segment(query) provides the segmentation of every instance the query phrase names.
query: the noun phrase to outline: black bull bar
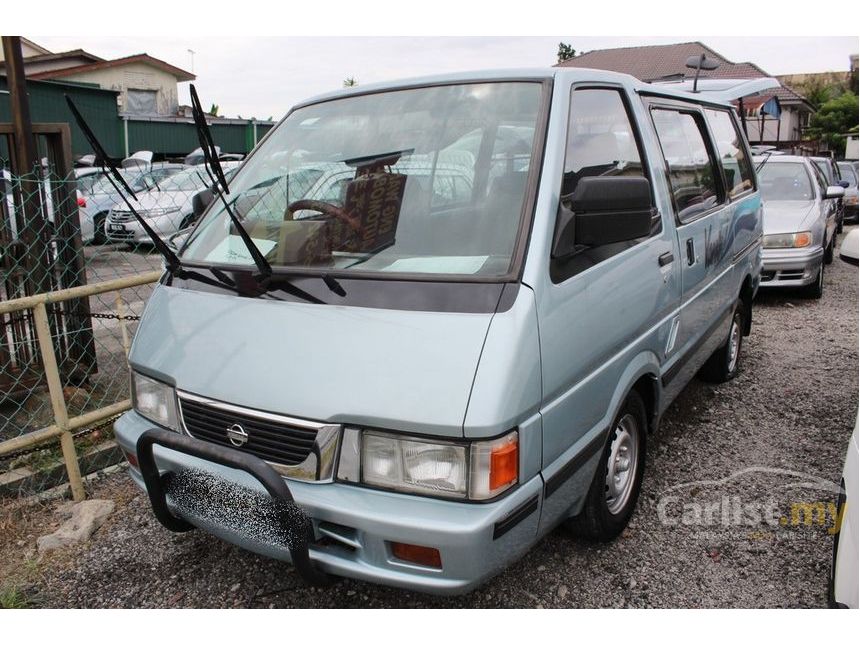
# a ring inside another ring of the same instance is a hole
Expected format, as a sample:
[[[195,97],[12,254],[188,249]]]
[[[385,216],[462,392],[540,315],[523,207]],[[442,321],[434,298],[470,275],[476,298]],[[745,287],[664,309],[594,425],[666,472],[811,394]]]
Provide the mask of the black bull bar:
[[[291,537],[288,546],[293,566],[306,583],[315,586],[324,586],[331,583],[331,577],[314,566],[310,559],[308,545],[314,538],[312,522],[305,512],[295,502],[285,481],[274,469],[261,459],[255,456],[158,428],[153,428],[144,432],[137,441],[136,451],[140,469],[155,516],[164,527],[175,532],[184,532],[194,529],[193,525],[174,515],[168,508],[165,490],[173,473],[160,474],[154,458],[153,447],[159,445],[175,451],[249,473],[259,481],[276,503],[276,514],[283,527],[289,527]]]

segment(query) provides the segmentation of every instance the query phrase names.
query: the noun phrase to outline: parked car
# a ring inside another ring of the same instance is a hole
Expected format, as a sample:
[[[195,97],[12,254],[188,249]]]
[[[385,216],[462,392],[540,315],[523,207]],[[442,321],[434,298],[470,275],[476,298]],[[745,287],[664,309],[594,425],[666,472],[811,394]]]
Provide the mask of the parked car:
[[[858,265],[858,257],[860,257],[860,229],[853,229],[846,234],[847,235],[843,238],[839,253],[841,259],[849,264]]]
[[[858,534],[858,477],[858,461],[860,461],[860,442],[858,442],[858,419],[850,439],[844,464],[841,483],[841,492],[836,502],[837,516],[839,524],[834,535],[829,581],[829,600],[832,607],[858,609]]]
[[[843,181],[847,181],[848,185],[845,189],[845,196],[843,200],[844,206],[844,221],[849,222],[856,223],[860,222],[860,217],[858,217],[858,175],[855,164],[845,161],[843,162],[838,162],[837,165],[840,171]]]
[[[84,194],[86,202],[85,215],[93,225],[95,243],[102,244],[108,240],[105,234],[105,223],[109,212],[113,207],[126,204],[110,180],[103,176],[92,185],[89,192]],[[131,188],[137,193],[145,193],[156,188],[161,181],[187,168],[183,164],[167,163],[157,163],[144,170],[138,168],[124,169],[119,171]]]
[[[763,268],[761,280],[761,287],[800,288],[807,297],[820,298],[823,292],[825,264],[832,263],[836,241],[837,215],[836,201],[845,191],[840,187],[828,186],[823,176],[808,157],[782,155],[771,157],[754,158],[756,164],[761,164],[758,173],[764,205],[763,232]]]
[[[83,193],[88,193],[93,184],[97,182],[103,175],[102,169],[99,167],[94,167],[88,166],[86,167],[75,168],[74,172],[77,186],[77,189]]]
[[[1,227],[6,229],[9,241],[18,238],[18,217],[13,216],[20,204],[20,196],[16,196],[16,190],[13,185],[11,173],[6,169],[0,169],[0,201],[4,206],[0,211]],[[39,202],[39,212],[47,217],[45,234],[50,237],[54,235],[55,214],[54,203],[54,190],[56,186],[46,171],[36,198]],[[86,214],[86,198],[80,189],[76,188],[74,193],[75,205],[79,213],[81,237],[83,244],[92,241],[93,235],[92,224]]]
[[[749,149],[730,101],[777,86],[775,79],[698,84],[697,94],[608,72],[573,67],[446,76],[344,90],[302,103],[271,132],[237,172],[229,186],[235,222],[220,201],[211,204],[179,251],[180,268],[167,271],[148,302],[130,353],[134,406],[114,426],[135,482],[147,491],[157,518],[173,531],[200,527],[254,552],[290,561],[305,579],[321,585],[333,574],[436,593],[464,593],[504,568],[560,524],[592,540],[611,540],[621,533],[634,511],[646,464],[646,445],[666,408],[695,374],[719,383],[737,375],[761,270],[761,199]],[[290,190],[293,175],[315,164],[334,164],[346,180],[329,200]],[[449,176],[433,174],[433,163],[465,138],[472,142],[454,165],[466,166],[463,198],[448,199]],[[500,140],[516,129],[516,147]]]
[[[192,205],[192,199],[195,194],[206,187],[210,180],[202,167],[187,167],[182,170],[156,182],[151,189],[138,195],[137,202],[133,204],[136,210],[159,235],[166,238],[182,229],[187,228],[194,220]],[[108,242],[126,242],[134,244],[151,244],[151,239],[132,214],[125,203],[114,205],[108,213],[105,224],[105,232]],[[229,162],[224,164],[226,170],[239,166],[238,162]]]
[[[832,186],[841,186],[843,189],[848,188],[848,183],[842,179],[840,170],[836,162],[831,157],[809,157],[826,178],[828,184]],[[837,233],[842,233],[845,214],[845,208],[842,197],[837,200]]]

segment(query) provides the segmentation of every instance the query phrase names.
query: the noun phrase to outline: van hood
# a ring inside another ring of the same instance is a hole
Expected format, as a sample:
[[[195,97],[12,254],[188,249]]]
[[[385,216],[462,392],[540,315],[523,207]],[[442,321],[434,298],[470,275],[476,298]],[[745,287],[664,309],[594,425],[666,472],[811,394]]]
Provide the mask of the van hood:
[[[798,232],[809,229],[811,224],[810,217],[816,207],[816,203],[812,201],[766,201],[763,208],[763,234],[767,235]]]
[[[146,306],[130,355],[131,367],[176,385],[177,389],[246,407],[320,422],[345,423],[446,436],[462,437],[464,419],[475,373],[492,314],[409,311],[270,301],[194,291],[158,285]]]

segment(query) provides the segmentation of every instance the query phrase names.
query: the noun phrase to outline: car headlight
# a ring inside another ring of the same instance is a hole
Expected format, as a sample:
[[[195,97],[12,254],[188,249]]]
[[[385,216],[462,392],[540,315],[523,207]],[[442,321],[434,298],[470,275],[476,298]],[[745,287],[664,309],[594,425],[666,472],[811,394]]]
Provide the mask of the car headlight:
[[[795,233],[766,235],[763,236],[763,244],[764,248],[801,248],[810,246],[812,243],[812,233],[807,231]]]
[[[465,443],[426,440],[422,438],[401,436],[377,431],[362,431],[358,456],[353,452],[350,457],[355,466],[360,458],[360,481],[368,485],[392,490],[459,499],[485,500],[495,497],[516,484],[518,480],[518,433],[514,431],[494,440]],[[339,477],[346,481],[355,481],[359,478],[346,472],[352,468],[342,456]]]
[[[157,208],[144,211],[139,214],[144,217],[149,218],[154,217],[158,217],[179,212],[181,210],[180,207],[171,207],[169,208]]]
[[[174,388],[165,384],[132,371],[131,378],[133,404],[135,411],[149,420],[161,426],[175,431],[179,429],[175,392]]]

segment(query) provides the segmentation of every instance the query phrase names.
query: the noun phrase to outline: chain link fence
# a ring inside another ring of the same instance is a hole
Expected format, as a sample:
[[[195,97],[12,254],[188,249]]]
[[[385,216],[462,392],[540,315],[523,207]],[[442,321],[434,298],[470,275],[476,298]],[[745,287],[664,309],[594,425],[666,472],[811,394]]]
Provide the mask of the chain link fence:
[[[98,169],[77,170],[64,178],[47,159],[26,176],[15,176],[0,158],[0,497],[31,494],[68,481],[60,445],[54,440],[31,445],[27,437],[57,424],[57,413],[39,340],[36,307],[12,310],[14,300],[67,289],[80,289],[118,280],[139,283],[108,292],[44,303],[64,404],[69,419],[115,407],[129,400],[127,352],[162,261],[112,185]],[[122,172],[138,195],[137,209],[166,240],[194,221],[194,195],[205,189],[208,180],[203,169],[164,162]],[[118,461],[121,456],[111,441],[113,416],[73,429],[74,445],[82,475]]]

